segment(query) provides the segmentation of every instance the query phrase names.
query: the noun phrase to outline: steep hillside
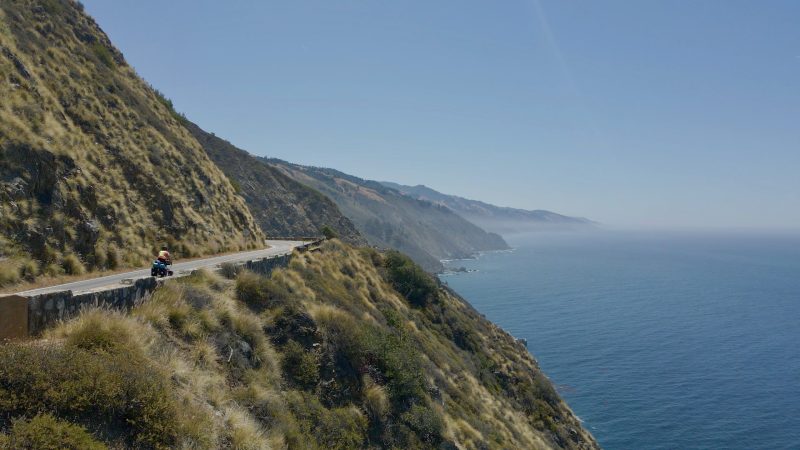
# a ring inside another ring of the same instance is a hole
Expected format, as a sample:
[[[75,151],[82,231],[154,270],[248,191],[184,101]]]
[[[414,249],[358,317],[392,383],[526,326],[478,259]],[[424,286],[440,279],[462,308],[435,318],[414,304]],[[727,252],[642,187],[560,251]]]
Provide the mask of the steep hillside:
[[[225,140],[203,130],[195,124],[187,121],[186,127],[204,148],[208,155],[233,182],[239,193],[243,196],[256,220],[265,234],[269,236],[320,236],[320,228],[326,225],[332,228],[343,240],[357,245],[366,243],[350,220],[343,215],[331,200],[319,192],[292,179]]]
[[[407,186],[391,182],[381,182],[386,186],[397,190],[413,198],[430,201],[447,207],[466,219],[485,229],[498,233],[509,233],[536,230],[561,230],[590,228],[596,226],[596,222],[583,218],[566,216],[545,210],[526,210],[514,208],[497,206],[483,202],[441,193],[423,185]]]
[[[20,274],[30,279],[43,271],[51,275],[122,266],[143,265],[161,242],[169,242],[179,257],[263,245],[263,235],[246,206],[222,172],[211,161],[172,108],[171,103],[140,79],[94,21],[82,12],[82,6],[70,0],[3,0],[0,4],[0,218],[0,284],[13,281],[14,255],[27,255],[19,262]]]
[[[321,251],[296,254],[288,269],[277,270],[268,278],[242,272],[234,282],[206,273],[164,285],[151,299],[127,315],[91,310],[49,332],[42,341],[0,345],[0,441],[14,440],[22,448],[33,435],[55,448],[64,448],[65,439],[82,442],[81,449],[106,444],[115,448],[350,449],[354,448],[525,449],[563,448],[595,449],[597,444],[561,399],[525,348],[400,254],[353,248],[332,240]]]
[[[507,245],[500,236],[486,232],[445,207],[433,203],[412,198],[376,182],[365,180],[331,169],[302,166],[270,158],[268,162],[299,182],[311,186],[332,198],[346,216],[352,220],[371,244],[387,248],[395,248],[407,254],[428,270],[436,271],[442,268],[440,260],[467,257],[479,251],[506,249]]]

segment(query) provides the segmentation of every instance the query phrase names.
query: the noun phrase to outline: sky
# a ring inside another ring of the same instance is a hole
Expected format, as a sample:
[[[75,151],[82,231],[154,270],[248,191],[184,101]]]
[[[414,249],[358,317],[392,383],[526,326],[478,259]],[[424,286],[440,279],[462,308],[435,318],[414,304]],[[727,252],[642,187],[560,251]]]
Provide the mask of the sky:
[[[579,1],[575,0],[433,1],[324,0],[312,1],[136,1],[83,0],[86,7],[140,75],[172,99],[176,108],[202,127],[252,153],[304,164],[331,167],[363,178],[426,185],[441,191],[505,206],[548,210],[590,218],[612,226],[653,227],[720,227],[800,229],[800,11],[800,1]]]

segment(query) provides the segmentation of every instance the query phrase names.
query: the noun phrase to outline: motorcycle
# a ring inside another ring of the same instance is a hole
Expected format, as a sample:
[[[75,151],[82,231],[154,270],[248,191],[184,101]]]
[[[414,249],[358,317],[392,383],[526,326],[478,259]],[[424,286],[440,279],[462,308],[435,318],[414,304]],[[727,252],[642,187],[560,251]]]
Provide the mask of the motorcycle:
[[[153,262],[151,269],[151,276],[156,277],[165,277],[173,275],[173,271],[168,267],[169,263],[164,262],[157,259]]]

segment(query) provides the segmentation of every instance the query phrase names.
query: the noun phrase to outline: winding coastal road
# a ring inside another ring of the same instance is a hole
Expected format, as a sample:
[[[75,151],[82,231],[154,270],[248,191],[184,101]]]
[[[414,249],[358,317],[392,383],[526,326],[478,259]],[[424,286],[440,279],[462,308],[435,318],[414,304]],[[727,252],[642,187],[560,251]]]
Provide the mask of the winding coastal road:
[[[269,248],[223,255],[207,258],[175,263],[171,267],[176,275],[203,268],[213,268],[223,263],[234,262],[242,262],[269,257],[289,254],[297,247],[304,245],[306,241],[284,240],[267,240]],[[150,266],[149,268],[122,273],[72,282],[64,284],[35,289],[17,293],[18,295],[29,296],[71,290],[74,294],[92,291],[125,284],[125,280],[141,278],[150,276]]]

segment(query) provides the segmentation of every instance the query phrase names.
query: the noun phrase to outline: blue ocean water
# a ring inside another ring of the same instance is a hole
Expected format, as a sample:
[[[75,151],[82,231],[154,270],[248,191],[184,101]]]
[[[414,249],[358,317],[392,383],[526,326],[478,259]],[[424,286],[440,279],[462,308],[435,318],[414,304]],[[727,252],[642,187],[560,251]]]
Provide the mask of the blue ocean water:
[[[605,449],[800,449],[800,235],[741,233],[684,233],[600,232],[596,233],[529,234],[508,237],[514,251],[483,254],[475,260],[455,261],[448,264],[478,271],[441,277],[481,312],[515,336],[527,339],[529,348],[574,411]]]

